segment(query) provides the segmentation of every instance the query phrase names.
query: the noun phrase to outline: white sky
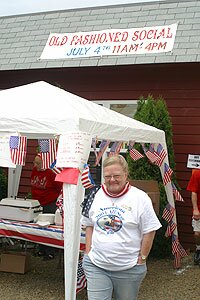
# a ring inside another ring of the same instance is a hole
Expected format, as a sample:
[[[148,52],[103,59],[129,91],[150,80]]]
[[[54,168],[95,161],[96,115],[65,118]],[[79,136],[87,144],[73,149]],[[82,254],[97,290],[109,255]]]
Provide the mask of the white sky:
[[[57,10],[88,7],[101,6],[110,5],[134,3],[151,2],[156,1],[160,1],[158,0],[0,0],[0,16],[4,16],[22,14],[38,12],[45,11]]]

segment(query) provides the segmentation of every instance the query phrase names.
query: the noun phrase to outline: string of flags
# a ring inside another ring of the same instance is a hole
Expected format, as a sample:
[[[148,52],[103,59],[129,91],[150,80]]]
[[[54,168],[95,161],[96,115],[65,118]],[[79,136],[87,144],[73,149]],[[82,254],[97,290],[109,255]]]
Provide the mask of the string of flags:
[[[143,153],[134,148],[135,141],[129,141],[128,148],[127,150],[131,158],[136,161],[145,157],[146,156],[151,163],[163,169],[162,177],[165,188],[168,188],[170,183],[175,201],[184,201],[181,195],[172,180],[173,172],[169,165],[164,161],[167,156],[167,151],[163,148],[161,144],[158,144],[156,150],[152,143],[147,147],[144,143],[142,144]],[[38,144],[39,154],[42,159],[42,166],[44,169],[49,168],[58,175],[66,171],[66,168],[60,168],[56,166],[57,151],[58,145],[57,139],[39,139]],[[174,254],[176,267],[177,267],[181,257],[187,255],[186,251],[184,250],[175,234],[177,225],[173,220],[175,212],[175,208],[168,203],[164,209],[162,215],[163,219],[167,221],[168,225],[165,234],[166,237],[172,237],[172,253]],[[10,155],[12,163],[16,165],[24,165],[27,151],[27,138],[24,136],[17,136],[10,136],[9,143]],[[97,150],[98,139],[93,137],[91,145],[94,151],[95,157],[95,161],[94,166],[99,166],[104,153],[108,151],[108,156],[119,154],[123,144],[121,141],[112,142],[110,149],[108,150],[111,141],[107,140],[103,140],[100,142]],[[85,189],[92,189],[96,186],[90,172],[89,165],[85,164],[84,169],[81,174],[81,180],[82,184]],[[63,195],[61,194],[57,204],[60,209],[63,209]],[[75,177],[79,176],[79,171]],[[69,175],[73,173],[65,173]]]

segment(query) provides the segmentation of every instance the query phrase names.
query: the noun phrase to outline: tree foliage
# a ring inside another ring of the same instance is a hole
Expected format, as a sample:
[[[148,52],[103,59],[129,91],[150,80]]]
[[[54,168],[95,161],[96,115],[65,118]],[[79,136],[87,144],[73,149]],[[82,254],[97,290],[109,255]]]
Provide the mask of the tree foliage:
[[[7,177],[2,169],[0,167],[0,200],[6,197],[7,195]]]
[[[157,258],[162,258],[171,256],[171,239],[165,237],[165,233],[167,226],[167,222],[162,219],[162,214],[163,210],[167,203],[167,198],[160,171],[159,167],[150,163],[146,157],[137,161],[133,161],[128,154],[127,160],[129,165],[129,174],[131,179],[142,180],[155,180],[159,183],[160,199],[160,206],[159,219],[162,224],[162,228],[157,231],[153,246],[150,255]],[[149,95],[146,100],[143,96],[139,99],[138,106],[134,119],[155,127],[164,131],[166,135],[166,141],[168,150],[168,154],[170,167],[174,170],[175,168],[174,155],[172,137],[172,125],[166,104],[162,97],[155,99],[150,95]],[[134,144],[136,149],[143,153],[142,145],[138,144]],[[173,174],[173,180],[176,184],[175,176]]]

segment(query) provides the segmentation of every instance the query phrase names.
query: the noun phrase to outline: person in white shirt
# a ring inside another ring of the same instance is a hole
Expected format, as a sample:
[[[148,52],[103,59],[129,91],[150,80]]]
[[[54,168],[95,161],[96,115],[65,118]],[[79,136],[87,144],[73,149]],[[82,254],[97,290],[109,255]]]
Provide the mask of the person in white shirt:
[[[86,227],[86,248],[83,260],[83,266],[87,280],[87,284],[88,300],[111,300],[114,293],[115,300],[136,300],[141,283],[147,273],[146,260],[151,249],[156,231],[161,225],[154,211],[151,200],[147,194],[135,187],[131,186],[127,180],[128,176],[128,164],[122,155],[117,155],[104,159],[103,168],[104,183],[94,196],[93,201],[90,200],[87,213],[82,216],[82,225]]]

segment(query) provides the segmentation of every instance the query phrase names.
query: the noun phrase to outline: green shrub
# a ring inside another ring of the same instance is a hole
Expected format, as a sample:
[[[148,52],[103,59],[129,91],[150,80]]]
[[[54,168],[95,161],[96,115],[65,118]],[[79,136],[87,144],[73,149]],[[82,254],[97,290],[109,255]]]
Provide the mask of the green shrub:
[[[146,156],[142,159],[135,161],[132,160],[128,154],[127,159],[129,166],[129,170],[130,178],[138,180],[155,180],[159,183],[160,199],[160,206],[159,219],[162,224],[162,228],[157,231],[156,235],[150,255],[153,257],[159,258],[170,257],[171,255],[171,238],[166,238],[165,233],[167,226],[167,222],[162,219],[162,213],[164,208],[168,202],[159,167],[150,163]],[[157,99],[153,99],[153,97],[149,95],[146,100],[142,97],[139,99],[138,106],[134,119],[155,127],[164,131],[166,135],[166,140],[168,151],[169,161],[170,167],[174,170],[175,168],[174,155],[172,139],[172,126],[171,122],[165,101],[161,97]],[[134,144],[136,149],[143,153],[142,145],[138,144]],[[176,181],[173,174],[173,180],[176,184]]]
[[[7,177],[4,172],[3,169],[0,168],[0,200],[6,197],[7,195]]]

